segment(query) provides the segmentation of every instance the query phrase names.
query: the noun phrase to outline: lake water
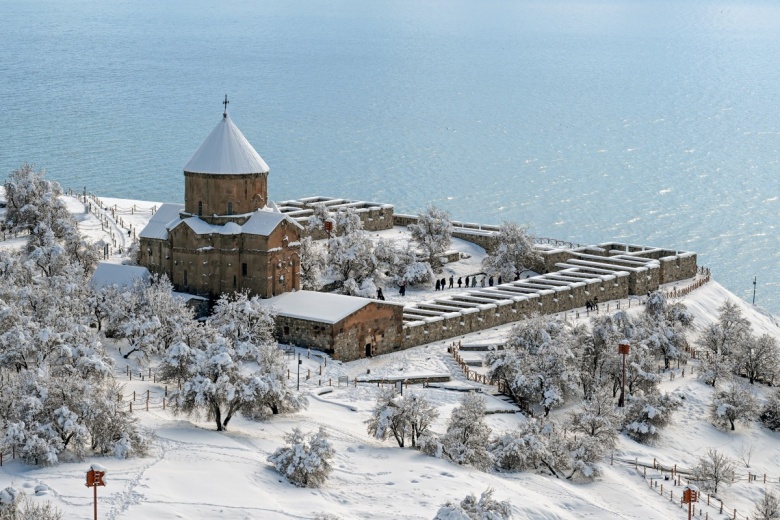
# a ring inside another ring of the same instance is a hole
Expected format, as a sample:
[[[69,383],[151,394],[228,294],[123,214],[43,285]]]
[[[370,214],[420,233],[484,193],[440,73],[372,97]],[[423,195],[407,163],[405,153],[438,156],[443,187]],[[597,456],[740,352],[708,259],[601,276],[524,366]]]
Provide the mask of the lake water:
[[[694,250],[726,287],[750,301],[753,276],[758,278],[757,304],[780,313],[777,230],[780,204],[778,181],[780,82],[780,3],[767,1],[507,0],[150,1],[0,0],[0,178],[25,160],[43,167],[66,187],[86,188],[106,196],[177,202],[183,198],[183,165],[221,117],[223,95],[229,94],[231,117],[270,166],[269,191],[274,200],[318,194],[390,202],[401,212],[417,212],[431,203],[445,208],[459,219],[493,224],[505,219],[527,224],[535,234],[587,243],[613,240]]]

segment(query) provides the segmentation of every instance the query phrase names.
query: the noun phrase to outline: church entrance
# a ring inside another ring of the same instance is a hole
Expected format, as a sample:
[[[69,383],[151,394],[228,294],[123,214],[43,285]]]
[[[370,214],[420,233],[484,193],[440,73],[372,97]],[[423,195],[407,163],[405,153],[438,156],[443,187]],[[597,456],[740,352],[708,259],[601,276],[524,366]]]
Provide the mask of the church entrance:
[[[365,356],[368,357],[372,357],[372,347],[371,343],[367,343],[365,346]]]

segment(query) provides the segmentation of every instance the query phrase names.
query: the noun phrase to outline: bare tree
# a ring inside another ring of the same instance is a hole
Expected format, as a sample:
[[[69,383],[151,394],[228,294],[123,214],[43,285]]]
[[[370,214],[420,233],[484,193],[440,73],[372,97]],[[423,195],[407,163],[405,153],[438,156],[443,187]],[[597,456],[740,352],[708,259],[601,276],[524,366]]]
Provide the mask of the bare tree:
[[[739,451],[739,455],[740,459],[744,464],[746,468],[750,468],[750,463],[754,450],[754,445],[752,444],[745,445],[743,442]]]
[[[752,517],[756,520],[780,520],[780,498],[771,491],[766,490],[761,500],[757,502]]]
[[[733,460],[728,457],[714,448],[707,449],[706,455],[700,458],[697,465],[693,470],[694,478],[701,483],[705,489],[709,489],[717,493],[719,484],[730,484],[734,482],[736,478],[736,466]]]

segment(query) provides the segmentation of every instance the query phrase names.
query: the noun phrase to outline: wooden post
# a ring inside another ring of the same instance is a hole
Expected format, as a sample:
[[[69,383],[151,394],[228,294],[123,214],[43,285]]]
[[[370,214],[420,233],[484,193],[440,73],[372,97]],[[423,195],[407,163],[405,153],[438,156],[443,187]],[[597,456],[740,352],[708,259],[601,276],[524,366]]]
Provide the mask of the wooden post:
[[[163,398],[162,403],[162,407],[164,411],[166,408],[166,400],[164,396]]]
[[[149,399],[147,396],[146,403],[146,410],[148,413],[149,409]]]
[[[129,410],[131,414],[133,411],[132,407],[133,403],[131,402],[130,401],[130,405]]]
[[[322,364],[320,364],[319,367],[319,374],[321,377],[322,373]]]
[[[136,393],[137,392],[133,391],[133,401],[135,401],[136,397]]]

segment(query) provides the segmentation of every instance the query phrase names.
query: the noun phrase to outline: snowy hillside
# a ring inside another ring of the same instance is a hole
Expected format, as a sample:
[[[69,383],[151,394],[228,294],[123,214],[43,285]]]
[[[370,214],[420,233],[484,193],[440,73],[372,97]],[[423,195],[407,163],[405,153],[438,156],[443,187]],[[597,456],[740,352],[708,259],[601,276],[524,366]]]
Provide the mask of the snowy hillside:
[[[422,394],[440,411],[432,430],[443,434],[451,411],[457,406],[466,387],[482,391],[488,413],[486,420],[494,434],[510,431],[526,420],[514,405],[491,395],[489,387],[468,380],[444,343],[439,342],[388,355],[346,363],[324,359],[320,354],[299,349],[304,364],[298,366],[293,351],[286,358],[290,376],[286,383],[294,388],[300,367],[300,385],[308,394],[309,407],[301,412],[253,422],[237,415],[226,432],[216,432],[214,422],[173,415],[165,400],[167,386],[156,382],[155,365],[121,357],[121,341],[106,339],[103,345],[114,360],[117,379],[124,385],[122,406],[133,406],[133,415],[155,435],[150,456],[123,460],[99,456],[40,469],[5,457],[0,470],[0,490],[11,485],[28,493],[37,501],[52,500],[68,519],[92,519],[92,491],[84,486],[85,472],[95,462],[107,467],[107,486],[98,490],[100,519],[190,519],[213,518],[246,519],[312,519],[325,514],[341,519],[432,519],[441,505],[493,487],[495,499],[510,501],[514,518],[553,520],[604,519],[683,519],[686,513],[678,506],[682,488],[674,485],[669,473],[652,468],[654,462],[683,471],[691,469],[708,448],[717,448],[738,462],[739,481],[719,491],[725,507],[720,515],[720,502],[714,499],[702,511],[711,518],[752,517],[752,508],[766,487],[780,492],[780,434],[767,430],[757,421],[729,432],[715,428],[708,418],[713,389],[694,377],[700,366],[698,359],[665,373],[659,389],[685,397],[656,444],[644,446],[621,434],[615,451],[600,464],[602,474],[592,481],[558,478],[547,471],[510,473],[484,472],[398,447],[392,439],[381,441],[367,434],[366,424],[381,389],[379,383],[355,382],[355,378],[450,374],[451,382],[426,387],[411,385],[403,391]],[[324,427],[335,447],[334,471],[321,489],[297,488],[281,477],[267,460],[296,426],[308,433]],[[117,212],[84,213],[83,204],[70,198],[69,207],[79,218],[82,231],[125,252],[130,243],[127,231],[141,230],[155,203],[102,199]],[[688,335],[692,345],[697,334],[718,320],[718,310],[726,299],[736,301],[755,333],[780,337],[779,321],[738,299],[714,281],[681,299],[693,316],[695,330]],[[511,327],[505,326],[457,338],[463,344],[504,343]],[[466,264],[450,266],[456,276],[475,270],[483,250],[461,242],[454,247],[467,249],[471,258]],[[772,389],[756,383],[752,389],[761,397]],[[551,413],[561,418],[573,410],[571,404]],[[412,300],[427,297],[424,290],[406,295]],[[629,313],[641,313],[645,307],[634,305]],[[748,473],[760,476],[758,482],[748,482]],[[741,461],[752,451],[749,466]]]

